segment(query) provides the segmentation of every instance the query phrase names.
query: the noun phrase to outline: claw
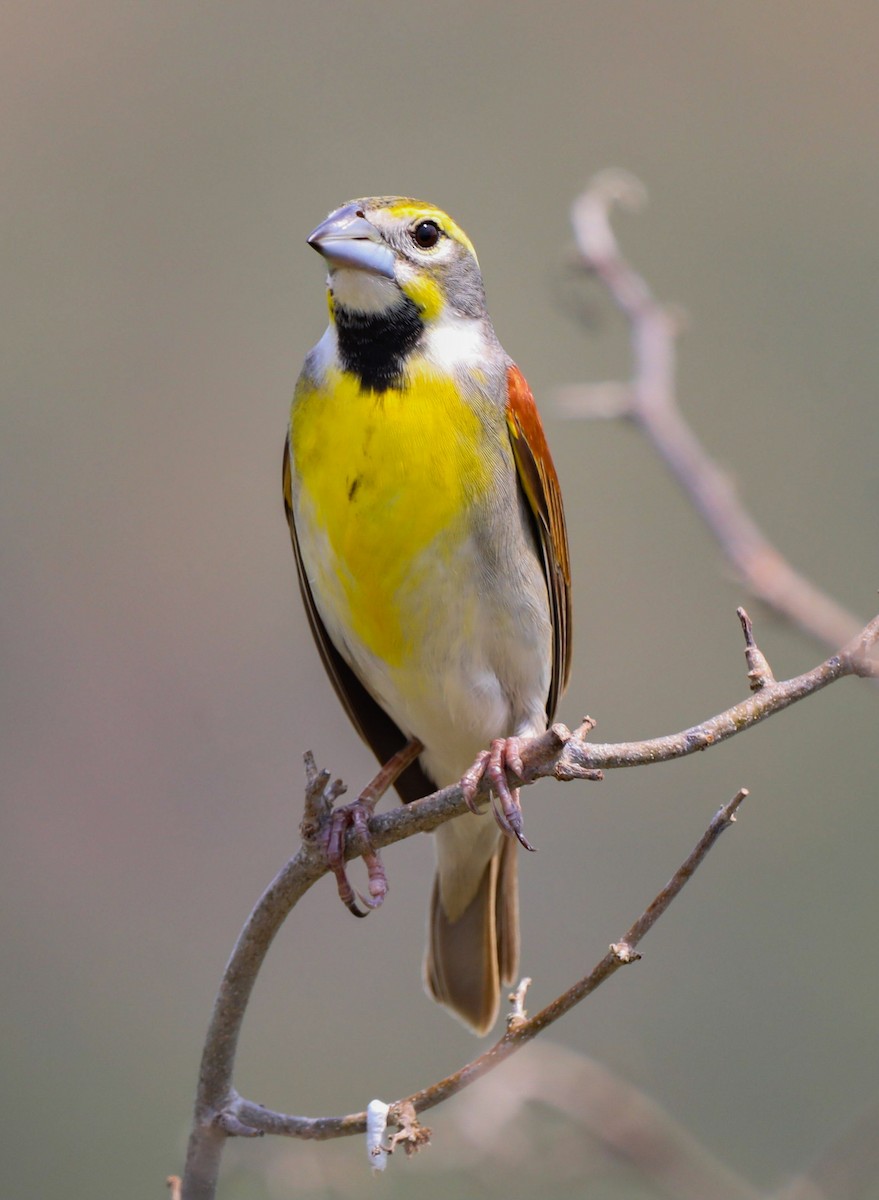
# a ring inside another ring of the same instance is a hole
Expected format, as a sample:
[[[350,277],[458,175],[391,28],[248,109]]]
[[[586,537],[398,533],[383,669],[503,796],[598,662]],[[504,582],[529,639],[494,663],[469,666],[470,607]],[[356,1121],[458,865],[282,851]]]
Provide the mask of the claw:
[[[492,740],[489,751],[482,751],[461,780],[465,800],[472,812],[478,812],[474,798],[479,785],[484,777],[490,784],[493,792],[492,812],[499,827],[506,836],[514,836],[526,850],[535,851],[534,847],[525,836],[518,788],[511,788],[507,780],[507,772],[511,771],[521,777],[524,773],[520,738],[514,736]]]

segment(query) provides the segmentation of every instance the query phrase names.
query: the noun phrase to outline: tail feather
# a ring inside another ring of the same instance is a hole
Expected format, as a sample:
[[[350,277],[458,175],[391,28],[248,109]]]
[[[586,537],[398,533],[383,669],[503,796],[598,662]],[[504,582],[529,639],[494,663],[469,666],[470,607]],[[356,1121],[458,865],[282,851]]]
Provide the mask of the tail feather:
[[[520,940],[519,931],[518,876],[519,850],[515,840],[505,836],[500,847],[497,885],[495,901],[496,911],[497,946],[500,984],[505,987],[518,981]]]
[[[473,898],[455,921],[450,920],[443,905],[438,876],[434,884],[430,909],[428,945],[425,962],[425,985],[436,1000],[450,1009],[478,1034],[486,1034],[497,1018],[501,986],[514,980],[518,969],[519,947],[517,867],[516,847],[511,839],[503,838],[487,863]]]

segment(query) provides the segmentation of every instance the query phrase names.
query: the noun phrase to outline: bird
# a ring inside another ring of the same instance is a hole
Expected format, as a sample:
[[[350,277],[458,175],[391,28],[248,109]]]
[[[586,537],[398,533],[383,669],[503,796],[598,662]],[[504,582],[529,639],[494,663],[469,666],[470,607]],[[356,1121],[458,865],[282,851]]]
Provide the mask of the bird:
[[[306,357],[294,391],[283,461],[284,498],[304,606],[324,665],[350,719],[406,803],[461,781],[471,809],[436,829],[436,873],[431,896],[423,979],[429,993],[480,1036],[497,1020],[501,986],[515,982],[519,959],[518,840],[527,848],[517,790],[507,783],[508,768],[521,777],[520,740],[543,733],[551,723],[571,667],[571,586],[569,548],[559,482],[535,402],[523,375],[501,346],[488,314],[481,270],[471,240],[443,210],[411,197],[358,198],[334,210],[307,238],[327,266],[328,328]],[[490,782],[495,820],[479,811],[474,798],[484,776]],[[363,805],[353,818],[365,832]]]

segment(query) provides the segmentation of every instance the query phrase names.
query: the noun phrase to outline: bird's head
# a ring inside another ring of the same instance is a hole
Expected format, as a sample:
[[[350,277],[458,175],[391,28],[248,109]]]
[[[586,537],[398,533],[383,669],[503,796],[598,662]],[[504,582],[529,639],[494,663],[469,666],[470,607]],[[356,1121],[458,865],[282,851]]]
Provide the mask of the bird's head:
[[[392,316],[394,310],[414,306],[425,327],[452,315],[481,318],[485,315],[484,289],[476,255],[470,239],[445,212],[419,200],[397,197],[355,199],[336,210],[311,233],[308,242],[328,263],[331,310],[341,308],[352,314]]]

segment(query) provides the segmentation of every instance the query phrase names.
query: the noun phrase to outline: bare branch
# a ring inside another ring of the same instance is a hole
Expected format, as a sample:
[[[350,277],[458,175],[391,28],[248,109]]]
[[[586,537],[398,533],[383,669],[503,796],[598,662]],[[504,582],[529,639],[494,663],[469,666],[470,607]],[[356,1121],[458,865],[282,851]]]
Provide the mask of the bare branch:
[[[611,945],[607,953],[591,971],[530,1019],[522,1015],[522,998],[518,996],[518,1006],[504,1034],[493,1047],[446,1078],[392,1104],[389,1121],[402,1123],[397,1113],[421,1113],[438,1105],[473,1083],[528,1043],[606,981],[621,967],[638,960],[635,948],[669,906],[698,868],[723,831],[735,821],[736,811],[748,792],[743,788],[716,814],[702,838],[671,879],[619,941]],[[230,1107],[236,1119],[251,1128],[289,1136],[326,1139],[366,1132],[367,1113],[362,1112],[338,1118],[304,1118],[277,1113],[236,1097]]]
[[[257,1131],[306,1138],[325,1138],[363,1131],[365,1114],[339,1118],[303,1118],[274,1113],[240,1099],[231,1083],[240,1028],[259,969],[280,926],[303,894],[328,870],[326,855],[319,849],[319,839],[310,836],[262,895],[239,937],[219,989],[204,1048],[183,1188],[183,1200],[210,1200],[214,1195],[223,1141],[228,1135],[253,1136]],[[811,671],[787,681],[771,681],[768,674],[759,690],[732,708],[678,734],[643,741],[600,745],[585,740],[595,724],[589,717],[575,733],[558,724],[539,737],[522,742],[522,777],[510,772],[510,785],[522,787],[548,775],[561,780],[600,778],[600,770],[628,767],[678,758],[714,746],[847,675],[864,675],[872,669],[868,657],[879,639],[879,615],[842,650]],[[429,831],[468,808],[460,784],[370,819],[368,841],[354,829],[345,842],[346,860],[388,846],[417,832]],[[636,925],[587,977],[535,1017],[518,1024],[494,1048],[463,1071],[475,1078],[512,1051],[505,1048],[528,1040],[617,970],[658,915],[650,907],[647,926]],[[317,770],[310,756],[307,760],[306,824],[310,835],[318,815],[330,812],[343,786]],[[461,1085],[452,1077],[410,1098],[418,1112],[437,1103]],[[745,631],[750,647],[754,643],[749,622]]]
[[[214,1195],[220,1152],[225,1136],[260,1131],[310,1138],[322,1138],[362,1130],[361,1115],[343,1118],[302,1118],[273,1114],[239,1099],[232,1086],[232,1072],[242,1022],[260,967],[281,924],[304,893],[328,870],[326,856],[311,837],[273,880],[251,914],[234,948],[216,999],[203,1054],[183,1192],[185,1200],[206,1200]],[[585,740],[594,724],[588,717],[574,734],[560,724],[522,744],[522,777],[510,774],[510,785],[524,786],[548,775],[563,780],[600,777],[599,771],[670,760],[712,747],[845,676],[864,674],[869,668],[867,656],[879,639],[879,615],[842,650],[811,671],[787,681],[765,681],[761,689],[732,708],[682,732],[644,741],[600,745]],[[468,808],[461,787],[457,785],[369,820],[370,847],[378,850],[419,832],[429,831]],[[328,812],[342,788],[308,761],[307,820],[312,823],[317,812]],[[516,1037],[529,1039],[540,1026],[557,1018],[549,1013],[559,1006],[559,1015],[578,1000],[562,998],[516,1030]],[[354,858],[371,849],[361,833],[352,830],[345,844],[345,858]],[[623,963],[620,952],[609,954],[596,971],[609,975]],[[644,932],[629,933],[622,942],[633,948]],[[496,1048],[488,1056],[504,1054]]]
[[[759,690],[733,707],[678,733],[640,741],[607,744],[593,743],[586,740],[594,724],[588,717],[586,727],[572,733],[559,723],[540,736],[523,743],[522,756],[524,771],[521,776],[510,774],[510,785],[522,786],[548,776],[559,779],[596,778],[596,772],[672,760],[709,748],[742,732],[847,675],[867,675],[872,669],[868,655],[879,640],[879,615],[843,649],[808,672],[786,681],[775,681],[766,663],[767,676]],[[430,831],[450,816],[465,811],[457,784],[428,797],[374,818],[369,827],[375,844],[381,846],[409,835],[409,831]],[[751,632],[751,647],[756,650]]]
[[[758,599],[826,645],[834,648],[854,637],[859,620],[796,571],[771,544],[741,503],[733,482],[705,450],[682,415],[675,396],[675,339],[681,324],[679,316],[655,300],[645,280],[622,255],[609,218],[615,203],[631,209],[640,207],[647,197],[642,184],[627,173],[609,170],[598,175],[572,206],[572,223],[582,266],[599,277],[629,324],[635,372],[628,388],[600,383],[596,388],[569,387],[562,391],[562,406],[571,416],[625,416],[640,426],[676,477],[740,577]]]

